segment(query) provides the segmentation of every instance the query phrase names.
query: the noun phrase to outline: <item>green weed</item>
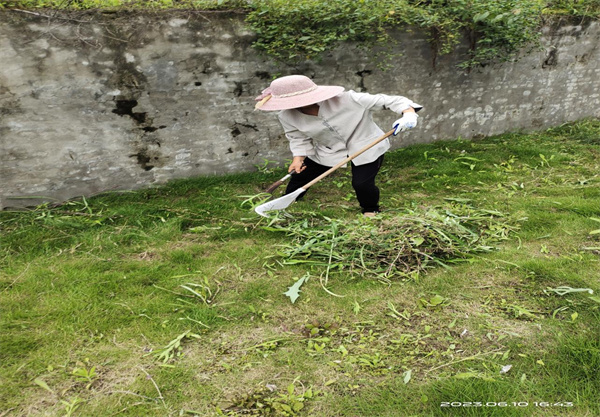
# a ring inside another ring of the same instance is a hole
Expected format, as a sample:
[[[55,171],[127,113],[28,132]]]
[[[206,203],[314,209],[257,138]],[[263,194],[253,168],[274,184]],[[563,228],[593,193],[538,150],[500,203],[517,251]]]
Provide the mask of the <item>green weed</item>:
[[[171,341],[164,347],[153,352],[156,357],[164,363],[166,363],[175,358],[181,356],[182,352],[182,341],[186,339],[198,339],[201,337],[198,335],[193,333],[189,330],[181,334]]]

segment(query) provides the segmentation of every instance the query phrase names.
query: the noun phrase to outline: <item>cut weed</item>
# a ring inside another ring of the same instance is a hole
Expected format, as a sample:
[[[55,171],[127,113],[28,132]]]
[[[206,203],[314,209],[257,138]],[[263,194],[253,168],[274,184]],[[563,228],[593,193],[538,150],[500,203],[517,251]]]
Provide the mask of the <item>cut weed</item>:
[[[396,277],[409,278],[434,266],[447,267],[446,263],[467,259],[470,254],[490,252],[496,243],[508,239],[509,234],[518,229],[517,221],[509,219],[500,211],[475,209],[463,199],[446,202],[446,207],[417,207],[382,215],[376,220],[366,220],[362,219],[350,221],[336,220],[320,216],[308,216],[302,221],[288,220],[275,223],[264,229],[284,233],[293,238],[292,242],[280,248],[283,264],[301,264],[309,266],[326,266],[328,272],[334,270],[365,277],[370,276],[385,280]]]

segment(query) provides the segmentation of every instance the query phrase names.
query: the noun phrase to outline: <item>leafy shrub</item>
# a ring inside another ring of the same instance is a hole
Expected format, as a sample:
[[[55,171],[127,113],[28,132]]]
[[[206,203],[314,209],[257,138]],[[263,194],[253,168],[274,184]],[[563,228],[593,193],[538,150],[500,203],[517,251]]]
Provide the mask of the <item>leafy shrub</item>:
[[[596,18],[600,17],[600,0],[554,0],[546,2],[543,13],[549,15],[585,17]]]
[[[292,3],[285,0],[258,0],[253,3],[253,8],[246,20],[258,36],[254,46],[281,60],[313,58],[344,41],[354,41],[367,45],[388,40],[389,36],[386,30],[387,23],[391,21],[394,1],[386,0],[382,1],[366,0],[358,1],[336,0],[332,1],[310,0],[299,0]]]
[[[464,67],[471,67],[486,64],[494,60],[508,60],[519,50],[529,45],[534,45],[540,36],[539,28],[541,24],[541,4],[539,0],[510,0],[499,2],[492,0],[459,0],[439,1],[433,0],[426,5],[423,12],[415,13],[414,22],[420,26],[432,30],[432,44],[436,52],[442,54],[450,52],[460,43],[464,35],[470,41],[469,57],[460,65]]]
[[[312,59],[345,41],[353,41],[367,47],[376,46],[388,46],[389,56],[393,58],[393,43],[388,30],[392,28],[400,28],[411,25],[420,27],[430,32],[430,40],[435,56],[451,52],[466,38],[470,44],[468,57],[461,63],[461,67],[473,67],[510,59],[519,51],[528,46],[535,46],[539,38],[543,15],[557,8],[564,14],[580,14],[592,16],[600,10],[600,0],[558,1],[548,3],[541,0],[507,0],[500,2],[493,0],[426,0],[422,1],[404,0],[362,0],[358,1],[338,0],[324,2],[317,0],[299,0],[292,3],[284,0],[257,0],[252,3],[253,10],[248,15],[247,22],[258,35],[255,46],[280,61]]]

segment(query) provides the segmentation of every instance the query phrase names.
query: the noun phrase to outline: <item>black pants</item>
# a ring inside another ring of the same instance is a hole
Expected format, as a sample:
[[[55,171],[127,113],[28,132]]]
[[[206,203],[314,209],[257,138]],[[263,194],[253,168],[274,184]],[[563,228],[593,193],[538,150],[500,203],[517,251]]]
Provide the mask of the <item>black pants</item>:
[[[374,212],[379,211],[379,201],[380,193],[378,188],[375,184],[375,178],[383,162],[384,154],[375,161],[367,164],[357,166],[351,163],[352,173],[352,185],[356,193],[356,195],[363,212]],[[306,157],[304,162],[306,167],[301,173],[292,175],[289,183],[286,189],[286,195],[296,190],[311,181],[331,168],[317,163]],[[298,198],[302,198],[303,194]]]

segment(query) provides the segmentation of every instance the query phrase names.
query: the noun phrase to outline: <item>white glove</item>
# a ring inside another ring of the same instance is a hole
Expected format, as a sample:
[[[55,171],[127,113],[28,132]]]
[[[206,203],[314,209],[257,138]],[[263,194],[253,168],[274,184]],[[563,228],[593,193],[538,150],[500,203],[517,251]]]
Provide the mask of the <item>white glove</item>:
[[[393,134],[395,137],[399,132],[407,130],[413,128],[417,126],[417,120],[418,116],[417,116],[416,112],[405,112],[402,117],[394,122],[393,127],[395,130]]]

